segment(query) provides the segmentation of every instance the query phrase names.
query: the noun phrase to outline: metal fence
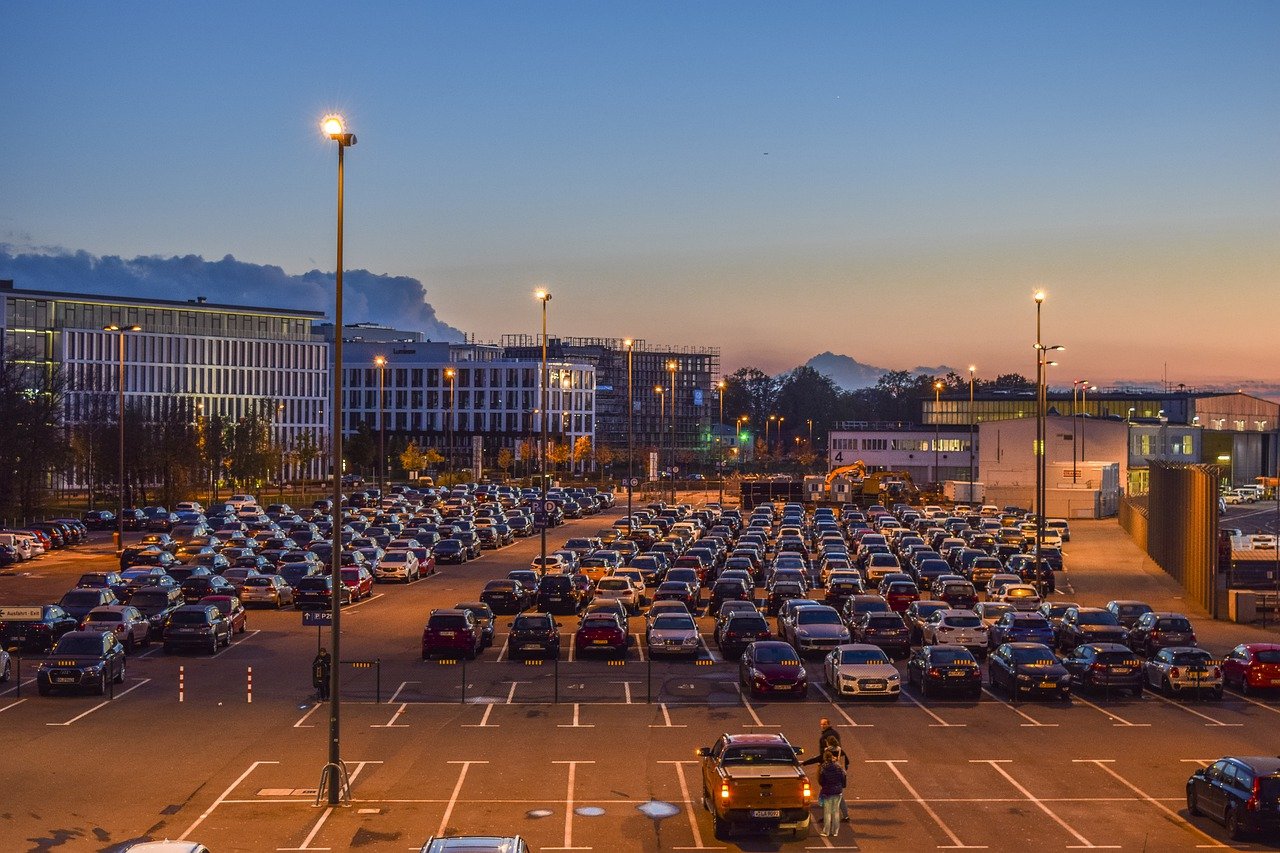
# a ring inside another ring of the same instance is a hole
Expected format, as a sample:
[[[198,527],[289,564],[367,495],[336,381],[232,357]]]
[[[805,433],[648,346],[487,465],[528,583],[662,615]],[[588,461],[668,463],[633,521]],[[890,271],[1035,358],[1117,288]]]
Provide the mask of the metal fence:
[[[1150,489],[1145,499],[1126,496],[1121,502],[1119,514],[1121,525],[1161,568],[1181,584],[1190,598],[1218,618],[1220,605],[1226,606],[1219,593],[1218,550],[1218,485],[1221,472],[1219,466],[1151,462],[1150,467]]]

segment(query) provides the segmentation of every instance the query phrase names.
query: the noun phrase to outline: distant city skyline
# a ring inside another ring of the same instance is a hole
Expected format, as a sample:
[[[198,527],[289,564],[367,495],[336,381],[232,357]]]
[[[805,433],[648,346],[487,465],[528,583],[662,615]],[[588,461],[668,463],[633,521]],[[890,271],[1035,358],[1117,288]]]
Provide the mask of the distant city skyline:
[[[887,5],[828,3],[591,4],[403,4],[227,3],[210,6],[14,2],[5,11],[11,46],[0,60],[0,83],[11,127],[0,194],[0,277],[31,287],[15,257],[84,251],[91,257],[156,257],[153,283],[175,299],[214,279],[225,256],[280,274],[222,282],[223,289],[266,304],[286,290],[315,310],[332,311],[334,152],[317,131],[324,112],[343,111],[361,142],[347,156],[347,268],[367,271],[356,317],[473,333],[482,341],[537,329],[536,286],[552,290],[551,334],[627,336],[720,347],[726,372],[747,364],[780,373],[826,350],[875,365],[976,364],[983,374],[1034,371],[1034,290],[1046,289],[1044,340],[1067,347],[1053,381],[1213,383],[1280,380],[1273,330],[1280,257],[1280,69],[1273,59],[1280,7],[1270,3]]]

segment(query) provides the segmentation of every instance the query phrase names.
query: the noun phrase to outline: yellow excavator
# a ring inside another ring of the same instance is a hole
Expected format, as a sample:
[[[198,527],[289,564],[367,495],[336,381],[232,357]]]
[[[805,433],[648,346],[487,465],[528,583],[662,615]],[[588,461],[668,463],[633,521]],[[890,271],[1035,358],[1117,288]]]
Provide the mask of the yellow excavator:
[[[851,480],[863,480],[866,476],[866,466],[860,459],[851,464],[838,467],[828,472],[825,478],[824,491],[828,494],[830,494],[832,484],[836,477],[843,476]]]

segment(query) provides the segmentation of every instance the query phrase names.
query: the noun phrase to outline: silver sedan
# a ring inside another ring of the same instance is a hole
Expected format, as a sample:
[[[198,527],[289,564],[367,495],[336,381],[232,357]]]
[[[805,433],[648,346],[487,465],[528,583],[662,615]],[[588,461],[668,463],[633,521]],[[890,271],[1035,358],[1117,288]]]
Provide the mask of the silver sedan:
[[[648,626],[647,645],[650,656],[667,655],[693,656],[697,654],[700,643],[700,636],[694,619],[690,615],[677,613],[660,615]]]

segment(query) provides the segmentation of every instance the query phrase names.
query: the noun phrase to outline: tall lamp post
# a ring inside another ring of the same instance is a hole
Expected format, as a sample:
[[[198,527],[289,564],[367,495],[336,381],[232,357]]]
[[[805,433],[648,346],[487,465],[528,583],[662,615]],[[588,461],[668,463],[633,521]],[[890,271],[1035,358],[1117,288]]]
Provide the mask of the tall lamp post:
[[[719,502],[723,510],[724,496],[724,483],[726,462],[725,453],[721,442],[724,423],[724,393],[726,386],[726,382],[722,380],[717,383],[719,408],[719,420],[717,434],[717,465],[719,469]]]
[[[1041,320],[1042,306],[1046,296],[1042,290],[1033,294],[1036,305],[1036,338],[1035,349],[1037,357],[1037,416],[1036,503],[1035,509],[1036,533],[1034,556],[1037,583],[1039,583],[1042,566],[1041,550],[1046,514],[1047,491],[1046,486],[1046,455],[1047,409],[1046,374],[1048,364],[1057,364],[1046,360],[1046,351],[1059,351],[1065,348],[1059,346],[1045,347],[1042,342],[1042,329]]]
[[[125,448],[124,429],[125,407],[125,334],[129,332],[141,332],[141,327],[137,325],[121,326],[113,324],[104,327],[104,331],[115,333],[118,337],[118,372],[117,376],[118,416],[117,430],[118,434],[118,499],[117,528],[114,535],[115,548],[120,553],[123,549],[124,516],[123,511],[125,504],[125,477],[124,468]]]
[[[1088,385],[1081,388],[1081,406],[1080,437],[1080,461],[1082,465],[1085,459],[1086,447],[1087,409],[1087,391],[1098,391],[1098,386],[1094,385]]]
[[[1079,420],[1080,416],[1078,399],[1081,392],[1088,387],[1089,380],[1085,379],[1073,380],[1072,387],[1073,396],[1072,400],[1073,444],[1072,477],[1073,486],[1077,481],[1077,448],[1079,441]]]
[[[974,410],[974,390],[976,366],[970,365],[968,369],[969,375],[969,479],[970,484],[968,498],[971,503],[975,501],[973,484],[974,480],[974,432],[976,417]]]
[[[634,444],[633,421],[634,408],[633,395],[633,359],[634,341],[626,338],[624,345],[627,355],[627,514],[627,530],[630,535],[633,515],[634,467]]]
[[[674,359],[668,361],[666,367],[670,374],[670,391],[671,439],[668,466],[671,476],[671,494],[672,504],[677,503],[676,482],[676,410],[677,406],[676,385],[676,376],[679,365]]]
[[[935,408],[934,412],[935,428],[935,434],[933,444],[934,455],[933,476],[933,482],[936,484],[940,483],[939,472],[939,452],[940,430],[940,392],[944,386],[944,383],[940,381],[935,381],[933,385],[935,392]]]
[[[541,403],[539,459],[539,472],[541,496],[540,553],[540,573],[545,572],[547,547],[546,531],[549,520],[547,505],[546,449],[547,439],[548,383],[547,356],[547,305],[552,297],[546,289],[538,289],[533,296],[541,303],[542,344],[541,353],[541,377],[540,381]]]
[[[454,470],[454,452],[456,409],[455,402],[456,398],[455,394],[456,372],[454,368],[448,367],[443,370],[443,376],[448,384],[449,395],[446,428],[446,469],[451,475]]]
[[[344,150],[357,143],[356,135],[347,132],[341,115],[329,115],[324,118],[321,125],[322,133],[338,145],[336,262],[335,283],[335,329],[333,370],[331,378],[332,402],[331,449],[333,475],[332,547],[331,562],[331,654],[329,700],[329,737],[328,760],[322,773],[321,791],[327,792],[327,802],[332,806],[349,797],[349,777],[341,760],[340,743],[340,607],[342,538],[343,398],[343,241],[344,207]]]
[[[386,455],[385,448],[385,376],[387,359],[383,356],[379,355],[374,357],[373,361],[379,372],[378,414],[379,434],[379,447],[377,477],[379,496],[379,502],[385,495],[384,476]]]
[[[778,415],[770,414],[766,420],[765,425],[765,444],[766,458],[771,453],[770,432],[770,424],[778,419]]]
[[[744,414],[735,419],[735,447],[738,451],[737,456],[737,464],[740,474],[743,462],[743,453],[741,452],[742,438],[741,430],[742,425],[749,422],[749,416]]]
[[[658,428],[658,448],[660,468],[662,457],[666,455],[666,443],[665,439],[666,431],[665,402],[665,398],[664,388],[660,385],[654,385],[654,391],[659,396],[660,406],[660,414]],[[658,497],[660,501],[665,486],[661,484],[661,477],[660,475]]]

